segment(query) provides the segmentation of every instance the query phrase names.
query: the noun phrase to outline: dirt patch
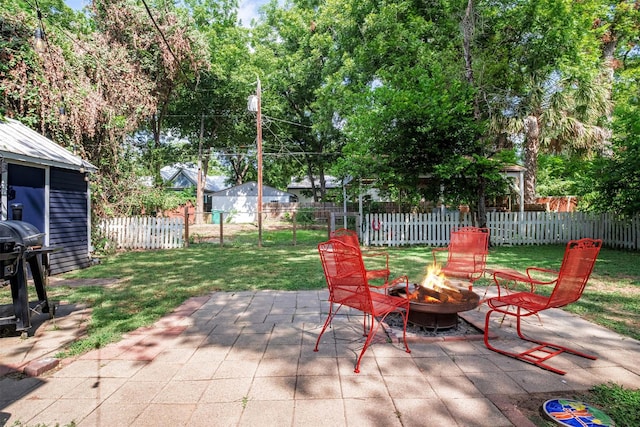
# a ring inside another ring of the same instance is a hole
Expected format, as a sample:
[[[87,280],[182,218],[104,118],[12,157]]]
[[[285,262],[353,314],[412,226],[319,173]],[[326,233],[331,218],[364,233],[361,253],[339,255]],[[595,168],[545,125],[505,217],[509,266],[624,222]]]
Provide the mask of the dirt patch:
[[[640,287],[631,283],[627,285],[623,284],[626,281],[638,280],[637,278],[629,277],[625,280],[624,276],[616,277],[616,286],[613,286],[607,281],[592,276],[589,281],[587,289],[589,291],[597,291],[612,294],[619,294],[625,296],[640,297]]]
[[[220,224],[191,224],[189,227],[189,233],[191,237],[197,237],[205,239],[210,239],[212,238],[219,239],[221,230]],[[257,232],[258,228],[257,224],[251,223],[236,224],[230,223],[224,223],[222,226],[222,232],[225,239],[244,232]],[[290,228],[293,226],[289,223],[263,223],[263,231],[279,228]]]
[[[216,243],[220,241],[220,224],[193,224],[189,226],[189,237],[191,242],[198,243]],[[222,226],[223,238],[225,242],[233,239],[238,234],[258,231],[258,227],[257,223],[245,223],[241,224],[225,223]],[[263,232],[282,230],[293,230],[293,223],[284,221],[265,221],[262,225]],[[297,229],[302,229],[302,225],[297,225]],[[321,226],[322,229],[326,229],[326,226]]]
[[[51,276],[49,279],[49,287],[64,286],[73,288],[93,286],[108,287],[113,287],[123,279],[113,278],[104,278],[82,279],[67,279],[59,277]]]

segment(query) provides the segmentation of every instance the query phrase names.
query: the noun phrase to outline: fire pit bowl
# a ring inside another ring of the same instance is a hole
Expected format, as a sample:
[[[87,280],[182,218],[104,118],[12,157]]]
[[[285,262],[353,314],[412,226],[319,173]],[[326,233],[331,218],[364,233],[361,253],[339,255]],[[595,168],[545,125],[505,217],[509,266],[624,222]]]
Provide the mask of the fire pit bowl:
[[[438,302],[424,302],[413,298],[421,288],[418,284],[413,284],[414,292],[409,297],[411,300],[408,321],[419,326],[432,329],[444,329],[453,328],[458,325],[458,313],[474,309],[479,305],[480,298],[479,295],[467,289],[459,288],[454,292],[460,294],[453,298],[448,297]],[[390,295],[403,296],[407,296],[402,287],[390,290]]]

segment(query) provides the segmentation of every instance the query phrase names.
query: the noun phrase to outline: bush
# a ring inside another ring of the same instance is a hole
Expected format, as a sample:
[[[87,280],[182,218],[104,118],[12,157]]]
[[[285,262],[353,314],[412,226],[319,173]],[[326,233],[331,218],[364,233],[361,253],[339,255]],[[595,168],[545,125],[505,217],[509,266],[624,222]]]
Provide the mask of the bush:
[[[611,384],[595,386],[591,391],[596,398],[596,403],[603,408],[606,413],[615,421],[616,425],[623,426],[640,426],[640,390],[630,390],[616,384]]]
[[[306,226],[315,224],[315,211],[311,208],[301,208],[296,214],[296,222],[301,225]]]

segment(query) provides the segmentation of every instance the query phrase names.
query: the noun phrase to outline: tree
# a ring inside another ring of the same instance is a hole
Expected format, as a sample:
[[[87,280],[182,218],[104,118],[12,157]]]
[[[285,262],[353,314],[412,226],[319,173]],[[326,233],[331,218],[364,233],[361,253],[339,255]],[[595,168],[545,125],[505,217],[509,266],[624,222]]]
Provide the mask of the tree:
[[[598,54],[598,40],[593,31],[594,16],[599,12],[596,2],[550,1],[506,1],[478,2],[484,25],[477,35],[474,48],[477,54],[476,68],[483,71],[478,83],[483,92],[484,108],[492,119],[492,131],[495,136],[502,134],[523,135],[524,164],[527,170],[525,174],[525,203],[535,203],[537,156],[541,149],[553,150],[594,151],[600,149],[610,135],[606,128],[606,115],[609,108],[606,89],[602,81],[602,64]]]
[[[640,59],[637,54],[630,54],[623,49],[618,53],[625,53],[617,59],[616,76],[613,94],[616,107],[613,111],[613,155],[598,160],[594,168],[592,187],[594,191],[586,196],[591,209],[603,212],[612,212],[626,216],[636,215],[640,210],[640,119],[640,103],[639,99],[640,89]]]
[[[435,201],[444,196],[448,202],[465,202],[482,211],[484,195],[494,187],[484,180],[497,180],[497,186],[504,185],[499,175],[500,161],[494,158],[493,142],[485,136],[485,120],[477,106],[477,91],[473,76],[471,52],[468,48],[469,34],[461,30],[467,2],[434,2],[426,4],[409,1],[392,2],[371,0],[354,4],[344,1],[328,1],[316,28],[318,43],[323,43],[327,67],[331,72],[320,89],[321,99],[334,107],[341,130],[345,133],[347,141],[339,167],[342,174],[360,178],[376,178],[376,186],[398,199],[416,203],[420,198]],[[445,194],[440,194],[443,184],[446,188]]]
[[[4,114],[18,118],[99,167],[99,171],[93,178],[94,213],[101,215],[116,212],[130,212],[133,194],[139,194],[135,179],[131,179],[132,168],[125,159],[127,152],[122,149],[123,136],[135,130],[140,120],[153,103],[150,93],[150,81],[141,76],[136,65],[127,59],[127,52],[119,45],[108,45],[101,33],[92,31],[89,23],[82,14],[76,14],[57,0],[45,0],[35,3],[27,2],[9,3],[2,11],[2,20],[13,22],[17,33],[9,34],[8,39],[12,51],[8,53],[8,70],[0,77],[2,81]],[[33,49],[33,30],[36,26],[40,28],[45,43],[38,52]]]
[[[156,101],[156,107],[147,112],[148,123],[154,138],[154,144],[149,153],[149,168],[155,178],[155,184],[159,187],[163,183],[159,173],[161,165],[157,153],[160,148],[160,138],[165,117],[179,87],[185,85],[193,87],[198,79],[200,71],[206,68],[208,61],[208,52],[197,32],[192,30],[185,15],[168,3],[162,1],[157,7],[151,8],[146,1],[141,6],[130,0],[109,0],[93,3],[94,19],[98,28],[104,35],[110,45],[123,46],[127,51],[128,61],[137,65],[139,71],[153,83],[151,94]]]
[[[270,182],[277,181],[286,186],[292,176],[307,176],[318,191],[314,191],[314,199],[322,198],[326,194],[325,175],[342,143],[340,132],[336,130],[333,121],[333,110],[329,110],[319,97],[319,90],[325,81],[325,70],[323,53],[316,40],[316,32],[319,2],[298,1],[289,3],[282,8],[275,1],[264,8],[265,21],[253,29],[253,39],[254,57],[265,71],[263,80],[265,100],[263,111],[266,117],[265,154],[269,160]]]

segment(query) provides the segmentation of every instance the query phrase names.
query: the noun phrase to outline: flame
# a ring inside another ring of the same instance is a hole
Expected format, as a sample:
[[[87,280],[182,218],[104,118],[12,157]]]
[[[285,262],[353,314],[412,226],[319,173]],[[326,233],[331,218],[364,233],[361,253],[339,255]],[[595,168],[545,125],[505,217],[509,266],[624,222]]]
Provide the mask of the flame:
[[[469,310],[469,302],[473,300],[472,296],[475,296],[475,302],[477,302],[479,297],[471,291],[470,284],[468,293],[457,281],[448,279],[438,264],[429,265],[425,270],[425,274],[421,282],[413,285],[413,291],[409,293],[408,297],[412,302],[412,304],[451,304],[453,306],[463,307],[459,311]],[[420,311],[427,311],[422,307]]]
[[[415,289],[409,297],[409,299],[425,303],[444,303],[452,300],[457,301],[461,299],[462,295],[460,290],[451,284],[438,264],[428,265],[424,278],[421,283],[417,285]]]
[[[435,263],[427,267],[425,276],[419,285],[430,289],[435,289],[438,287],[446,287],[446,277],[442,271],[440,265]]]

